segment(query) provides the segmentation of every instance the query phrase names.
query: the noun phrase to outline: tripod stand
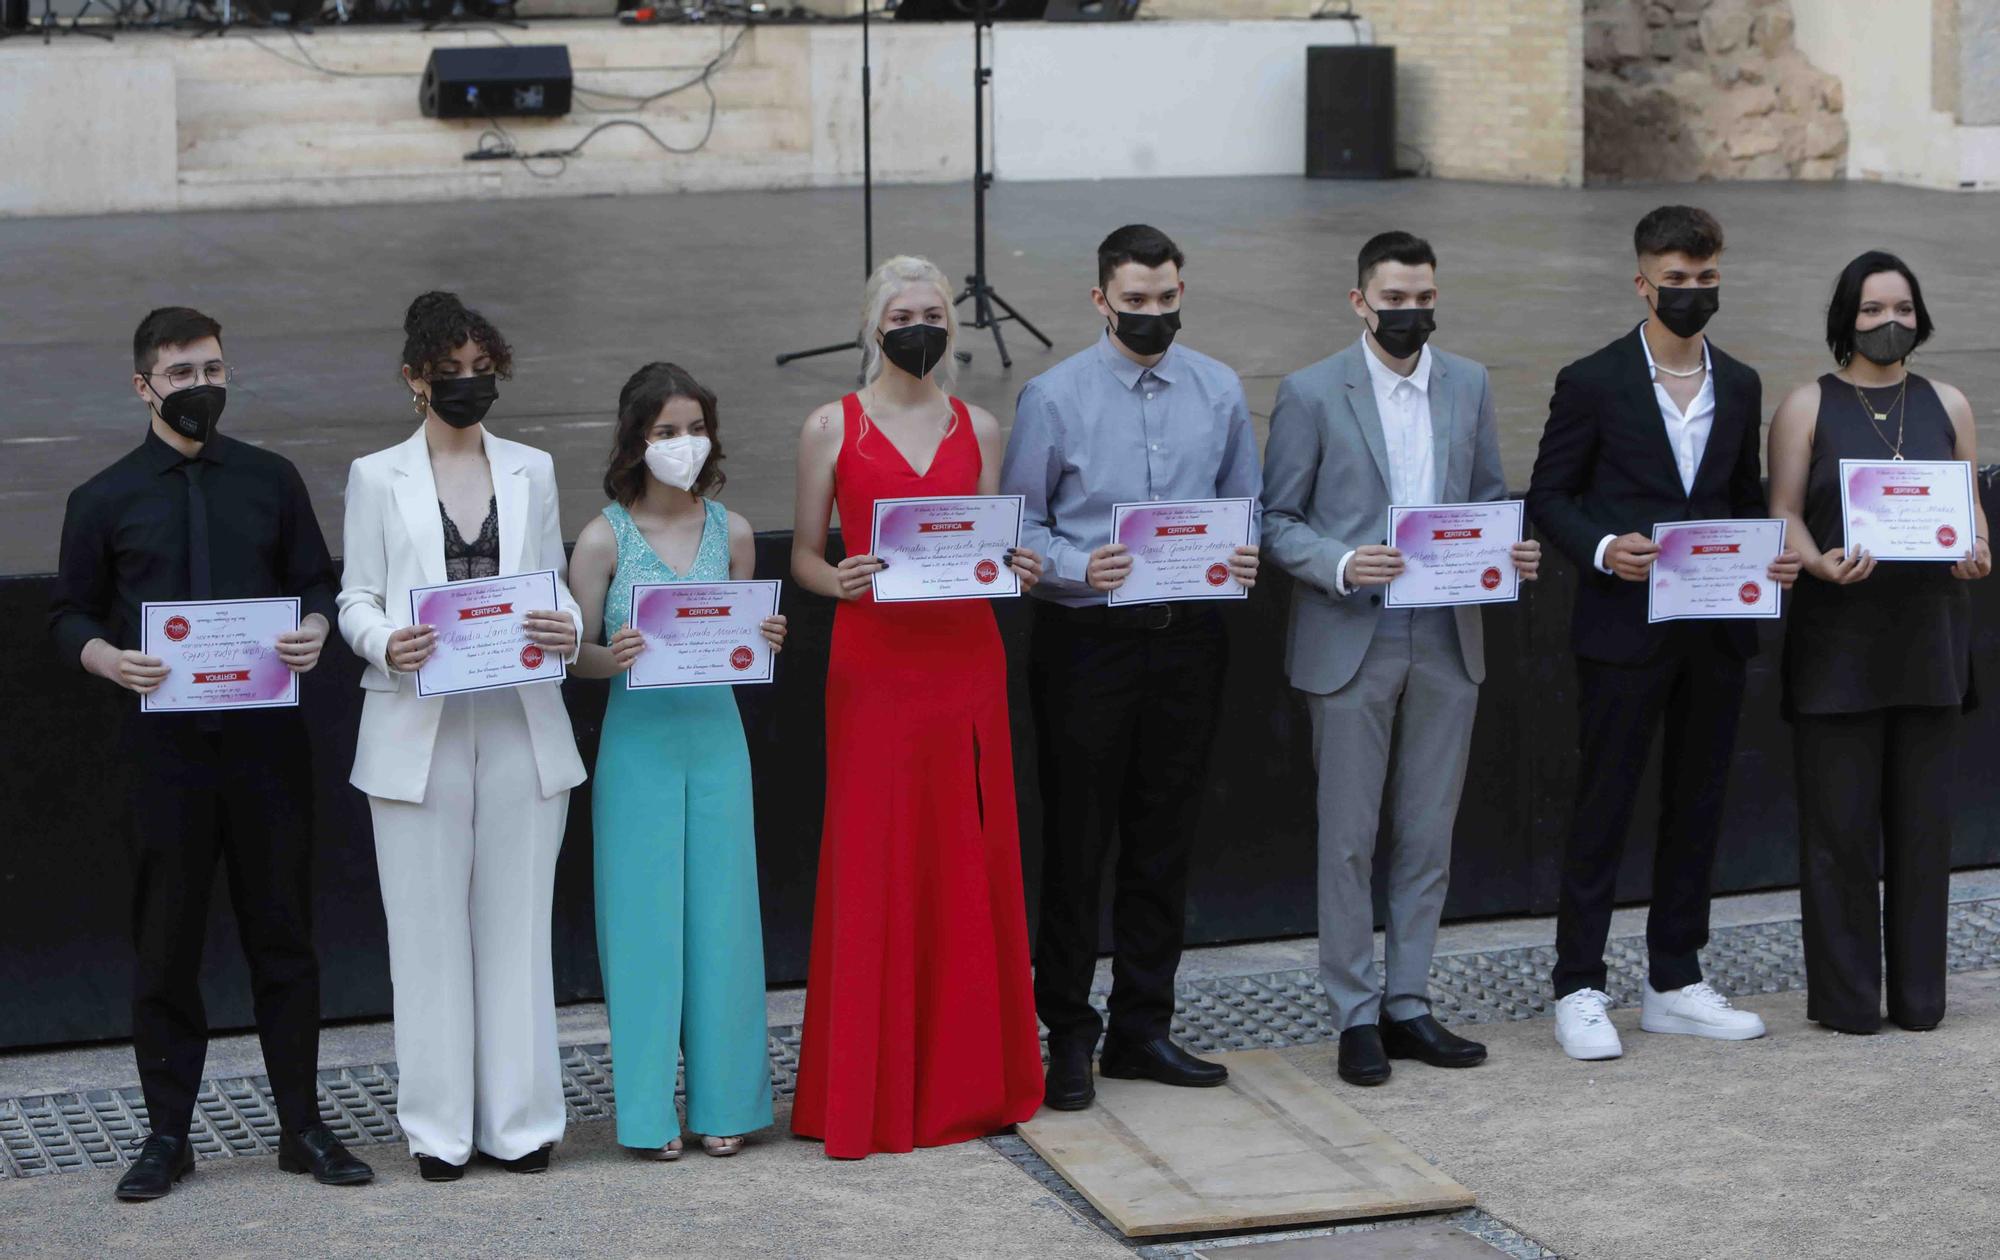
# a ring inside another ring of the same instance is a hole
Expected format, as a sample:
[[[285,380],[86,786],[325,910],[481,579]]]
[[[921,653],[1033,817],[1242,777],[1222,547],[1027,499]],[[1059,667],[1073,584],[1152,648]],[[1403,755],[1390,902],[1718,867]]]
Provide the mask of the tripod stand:
[[[985,109],[986,90],[992,79],[992,70],[984,63],[985,38],[993,23],[992,0],[973,0],[975,50],[974,105],[975,139],[974,222],[975,244],[974,269],[953,305],[973,300],[972,329],[991,329],[1003,368],[1011,368],[1012,361],[998,325],[1008,320],[1017,322],[1048,349],[1053,343],[993,289],[986,276],[985,194],[992,184],[992,175],[986,170]],[[1007,313],[1003,316],[993,314],[995,305]]]

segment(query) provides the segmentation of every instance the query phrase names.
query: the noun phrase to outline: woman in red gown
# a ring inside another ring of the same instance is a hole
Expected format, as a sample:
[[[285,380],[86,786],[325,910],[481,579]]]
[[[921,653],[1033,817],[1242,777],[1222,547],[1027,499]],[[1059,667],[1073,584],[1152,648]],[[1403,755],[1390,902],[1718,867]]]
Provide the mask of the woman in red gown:
[[[1001,1130],[1035,1113],[1043,1086],[1019,861],[1005,660],[991,609],[983,599],[879,605],[871,599],[873,502],[878,498],[996,494],[1002,439],[995,418],[948,395],[955,320],[945,277],[929,262],[903,257],[885,262],[869,280],[864,303],[865,388],[811,414],[802,435],[792,569],[797,582],[838,600],[826,696],[827,787],[801,1059],[792,1124],[796,1134],[823,1140],[829,1157],[850,1158],[964,1141]],[[825,559],[830,509],[837,501],[848,557],[836,566]],[[1008,561],[1026,588],[1040,576],[1040,558],[1022,548]]]

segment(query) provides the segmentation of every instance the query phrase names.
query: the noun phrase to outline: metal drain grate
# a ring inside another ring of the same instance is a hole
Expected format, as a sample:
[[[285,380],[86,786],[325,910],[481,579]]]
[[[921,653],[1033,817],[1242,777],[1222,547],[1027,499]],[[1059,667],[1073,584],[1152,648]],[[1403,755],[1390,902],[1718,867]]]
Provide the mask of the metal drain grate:
[[[141,1091],[131,1087],[0,1100],[0,1179],[123,1166],[148,1127]],[[1204,979],[1180,985],[1173,1034],[1194,1051],[1211,1053],[1308,1044],[1333,1038],[1316,972],[1291,970],[1265,974]],[[1434,961],[1431,979],[1435,1013],[1445,1023],[1480,1023],[1541,1017],[1553,1007],[1547,979],[1555,958],[1552,946],[1442,956]],[[1791,921],[1718,929],[1703,954],[1704,970],[1724,991],[1737,995],[1794,991],[1805,986],[1799,924]],[[278,1122],[264,1077],[210,1079],[202,1086],[191,1136],[201,1158],[271,1154],[277,1148]],[[341,1140],[358,1146],[400,1140],[395,1115],[396,1066],[379,1064],[321,1070],[319,1077],[321,1114]],[[1947,921],[1948,965],[1955,972],[2000,967],[2000,902],[2000,898],[1953,904]],[[613,1115],[612,1064],[607,1045],[565,1046],[562,1065],[568,1114],[576,1121],[602,1120]],[[1618,1003],[1636,1002],[1646,974],[1643,937],[1614,939],[1608,949],[1609,991]],[[800,1029],[772,1027],[767,1040],[774,1090],[785,1097],[795,1088]]]

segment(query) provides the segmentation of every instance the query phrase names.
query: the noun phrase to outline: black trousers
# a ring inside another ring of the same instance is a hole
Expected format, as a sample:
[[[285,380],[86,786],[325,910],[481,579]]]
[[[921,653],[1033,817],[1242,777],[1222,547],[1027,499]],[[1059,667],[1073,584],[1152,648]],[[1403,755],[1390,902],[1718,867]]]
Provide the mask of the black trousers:
[[[1801,830],[1801,895],[1810,1020],[1850,1032],[1873,1032],[1881,1023],[1885,951],[1889,1018],[1906,1027],[1930,1027],[1942,1020],[1946,997],[1948,907],[1955,747],[1961,712],[1956,707],[1908,707],[1837,716],[1798,716],[1794,722],[1794,752]]]
[[[1716,646],[1706,626],[1684,627],[1670,648],[1651,662],[1627,667],[1580,660],[1579,788],[1563,865],[1559,903],[1554,988],[1558,998],[1582,988],[1604,989],[1607,973],[1604,956],[1620,867],[1636,799],[1635,788],[1657,733],[1664,733],[1660,810],[1647,929],[1650,982],[1657,991],[1678,988],[1701,980],[1698,952],[1707,942],[1711,876],[1744,685],[1744,663]]]
[[[1113,916],[1113,989],[1109,1002],[1111,1033],[1126,1040],[1166,1037],[1174,1009],[1174,982],[1183,943],[1188,868],[1219,707],[1228,646],[1220,616],[1212,607],[1180,605],[1074,611],[1043,605],[1038,609],[1030,668],[1043,808],[1043,860],[1034,982],[1038,1012],[1055,1042],[1095,1044],[1103,1025],[1088,1000],[1097,955],[1101,879],[1108,852],[1117,839]]]
[[[183,715],[133,714],[124,737],[133,826],[133,938],[137,954],[132,1014],[134,1046],[152,1132],[172,1136],[187,1135],[205,1062],[208,1029],[199,976],[217,862],[224,868],[252,981],[256,1022],[274,1100],[284,1129],[295,1132],[317,1122],[316,1077],[319,1018],[319,976],[310,923],[311,831],[309,745],[296,712],[222,714],[206,725]]]

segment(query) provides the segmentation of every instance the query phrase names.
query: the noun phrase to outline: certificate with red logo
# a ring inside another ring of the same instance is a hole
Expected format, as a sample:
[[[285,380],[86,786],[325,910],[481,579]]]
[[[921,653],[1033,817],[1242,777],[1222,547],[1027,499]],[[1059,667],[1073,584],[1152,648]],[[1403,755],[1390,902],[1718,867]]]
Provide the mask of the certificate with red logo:
[[[746,581],[742,582],[634,584],[631,592],[632,624],[643,633],[647,645],[624,675],[627,690],[678,687],[767,683],[772,681],[774,658],[760,624],[778,611],[780,581]]]
[[[878,499],[873,506],[873,554],[888,566],[872,575],[873,598],[879,603],[1014,597],[1022,593],[1017,576],[1008,566],[1006,552],[1019,544],[1024,499],[1017,495],[954,498]]]
[[[1230,575],[1228,563],[1236,548],[1252,544],[1255,501],[1248,499],[1221,499],[1115,504],[1112,510],[1112,539],[1129,550],[1134,564],[1124,583],[1108,593],[1108,603],[1114,606],[1172,601],[1247,598],[1249,592]]]
[[[1655,524],[1652,537],[1659,550],[1649,576],[1648,623],[1685,619],[1774,619],[1780,616],[1780,588],[1767,575],[1768,568],[1784,548],[1785,523],[1775,519],[1727,519]]]
[[[563,680],[567,668],[559,653],[548,651],[527,639],[524,616],[531,611],[553,611],[559,608],[556,575],[552,569],[508,576],[470,579],[410,590],[411,623],[432,626],[436,634],[434,650],[417,672],[418,692],[424,696],[448,695]]]
[[[1865,549],[1879,561],[1923,560],[1957,562],[1975,546],[1974,485],[1971,463],[1964,461],[1866,461],[1842,459],[1839,464],[1846,552]]]
[[[1431,607],[1516,601],[1519,591],[1518,576],[1512,564],[1511,550],[1522,538],[1524,515],[1521,501],[1497,501],[1469,504],[1389,507],[1387,537],[1403,556],[1405,571],[1388,583],[1384,598],[1387,607]]]
[[[297,706],[298,678],[277,655],[277,638],[299,629],[300,601],[293,597],[225,601],[149,602],[142,605],[141,651],[160,660],[170,670],[158,689],[140,698],[143,712],[209,711]]]

